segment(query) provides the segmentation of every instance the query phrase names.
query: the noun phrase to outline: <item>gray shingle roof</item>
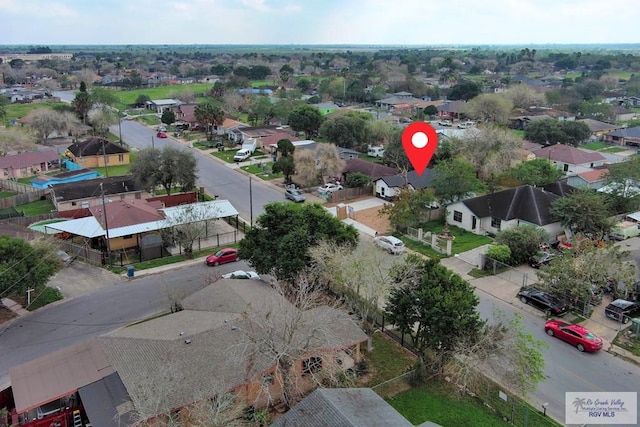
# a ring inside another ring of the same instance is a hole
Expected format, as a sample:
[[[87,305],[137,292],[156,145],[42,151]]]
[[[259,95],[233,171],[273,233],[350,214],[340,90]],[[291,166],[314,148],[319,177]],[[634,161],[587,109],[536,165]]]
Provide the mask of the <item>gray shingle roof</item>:
[[[127,153],[129,151],[118,144],[103,138],[97,137],[92,137],[83,141],[79,141],[68,147],[68,150],[77,157],[103,155]]]
[[[411,185],[415,189],[420,189],[429,187],[432,180],[436,175],[435,171],[432,169],[426,168],[421,176],[414,171],[407,172],[407,183]],[[379,178],[382,180],[390,187],[403,187],[405,184],[405,177],[401,174],[390,176],[386,176]]]
[[[550,209],[552,202],[556,200],[559,196],[528,185],[524,185],[494,193],[465,200],[463,202],[477,217],[481,218],[494,217],[506,221],[518,219],[537,225],[542,226],[555,222],[550,213]]]
[[[609,133],[605,134],[608,136],[612,136],[628,138],[636,138],[640,137],[640,126],[635,126],[637,127],[634,127],[622,129]]]
[[[586,124],[591,132],[598,132],[608,130],[613,130],[618,129],[621,127],[616,125],[599,121],[592,119],[581,119],[576,121]]]
[[[105,195],[119,194],[141,190],[137,186],[135,180],[132,176],[115,176],[117,177],[99,178],[84,181],[80,181],[53,185],[52,188],[58,201],[67,201],[95,197],[101,194],[101,184]]]
[[[536,151],[534,155],[538,158],[545,158],[550,160],[567,164],[580,165],[598,162],[606,160],[600,153],[582,150],[575,147],[563,144],[556,144],[554,145],[546,146]]]
[[[275,365],[278,354],[268,350],[267,344],[294,355],[301,350],[312,352],[327,349],[342,348],[365,341],[367,337],[345,313],[329,307],[319,307],[302,313],[263,281],[222,279],[183,300],[182,311],[119,329],[99,338],[100,343],[110,363],[120,376],[136,406],[148,404],[150,390],[158,396],[158,412],[188,404],[234,388],[251,380]],[[296,325],[292,335],[286,335],[293,330],[291,325]]]
[[[342,389],[317,389],[270,426],[275,427],[386,427],[390,426],[399,427],[409,427],[413,425],[372,390],[368,388],[344,388]]]

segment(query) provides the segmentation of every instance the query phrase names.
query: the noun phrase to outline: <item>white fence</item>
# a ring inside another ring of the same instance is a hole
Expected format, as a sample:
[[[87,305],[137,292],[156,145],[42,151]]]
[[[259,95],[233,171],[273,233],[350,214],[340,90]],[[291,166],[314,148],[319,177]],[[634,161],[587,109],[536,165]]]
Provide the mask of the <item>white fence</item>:
[[[453,241],[451,238],[447,238],[441,237],[434,233],[428,232],[424,232],[421,228],[415,229],[417,228],[408,227],[407,232],[407,236],[412,239],[429,246],[433,249],[448,256],[452,255],[452,245]]]

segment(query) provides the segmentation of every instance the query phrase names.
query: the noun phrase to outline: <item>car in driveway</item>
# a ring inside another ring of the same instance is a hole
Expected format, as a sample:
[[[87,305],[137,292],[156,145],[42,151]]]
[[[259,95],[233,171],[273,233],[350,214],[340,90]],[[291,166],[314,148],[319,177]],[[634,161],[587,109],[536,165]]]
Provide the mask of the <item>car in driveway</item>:
[[[246,160],[250,158],[252,153],[250,150],[246,149],[241,149],[236,152],[236,153],[233,158],[234,162],[241,162]]]
[[[218,265],[238,261],[238,253],[237,249],[233,248],[224,248],[213,254],[206,257],[206,265],[209,266],[218,266]]]
[[[558,252],[548,252],[540,252],[533,256],[529,260],[529,265],[534,268],[540,268],[541,266],[550,264],[550,262],[562,255]]]
[[[610,318],[617,321],[625,324],[629,322],[632,318],[640,316],[640,303],[638,302],[621,299],[616,299],[608,305],[605,309],[605,315]]]
[[[376,236],[374,239],[375,244],[389,252],[389,253],[397,255],[402,253],[407,249],[403,241],[393,236]]]
[[[165,139],[163,138],[168,138],[167,134],[164,132],[157,132],[156,136],[159,138]]]
[[[339,184],[329,183],[318,188],[318,192],[321,194],[332,193],[343,189],[343,186]]]
[[[57,253],[58,258],[63,266],[65,267],[69,265],[70,265],[73,260],[73,257],[72,257],[66,252],[62,250],[58,250]]]
[[[305,201],[305,197],[303,193],[298,189],[294,188],[286,188],[285,191],[285,197],[290,200],[297,203],[300,203]]]
[[[569,305],[563,301],[547,292],[534,287],[525,287],[520,290],[517,295],[521,302],[532,306],[544,312],[548,316],[554,315],[556,316],[560,316],[566,313],[569,309]]]
[[[227,279],[245,279],[260,280],[260,276],[254,271],[250,271],[238,270],[222,275],[222,278]]]
[[[601,350],[603,346],[603,340],[592,333],[581,325],[567,323],[561,320],[550,320],[545,323],[545,332],[550,336],[556,337],[576,347],[581,352],[593,352]]]

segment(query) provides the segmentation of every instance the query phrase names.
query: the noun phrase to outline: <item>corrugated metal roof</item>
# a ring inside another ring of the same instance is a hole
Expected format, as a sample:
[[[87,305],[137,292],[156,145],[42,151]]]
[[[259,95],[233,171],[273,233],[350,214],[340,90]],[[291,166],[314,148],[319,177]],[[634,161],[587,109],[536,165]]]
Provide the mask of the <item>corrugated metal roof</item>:
[[[238,215],[237,211],[228,200],[216,200],[213,201],[183,205],[162,209],[165,213],[166,219],[131,225],[115,228],[109,228],[109,239],[113,238],[159,230],[173,226],[194,222],[223,218]],[[93,215],[89,217],[75,219],[63,222],[45,225],[49,228],[89,238],[102,236],[106,236],[106,232]]]

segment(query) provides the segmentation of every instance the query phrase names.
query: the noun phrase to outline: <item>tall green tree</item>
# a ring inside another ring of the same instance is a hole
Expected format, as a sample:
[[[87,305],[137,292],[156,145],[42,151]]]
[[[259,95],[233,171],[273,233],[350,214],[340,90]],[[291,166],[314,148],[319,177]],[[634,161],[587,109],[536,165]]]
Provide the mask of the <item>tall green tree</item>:
[[[285,184],[291,184],[292,180],[291,178],[296,172],[295,162],[293,156],[283,156],[277,159],[273,164],[272,169],[273,173],[282,173],[284,176],[284,180]]]
[[[393,204],[387,204],[381,209],[380,214],[388,217],[391,225],[397,230],[405,231],[409,227],[417,225],[421,223],[428,222],[431,208],[436,200],[432,189],[424,189],[414,190],[407,188],[402,188],[399,192]]]
[[[317,107],[310,105],[304,105],[293,110],[288,117],[288,123],[294,131],[304,132],[307,139],[311,139],[315,135],[316,135],[324,119],[320,111]]]
[[[206,126],[208,133],[212,133],[215,128],[223,123],[224,119],[224,111],[219,107],[210,102],[204,102],[196,106],[194,110],[194,114],[197,121],[201,124]]]
[[[195,184],[197,177],[197,163],[193,153],[167,146],[162,149],[150,148],[144,149],[140,151],[131,166],[130,173],[139,184],[149,192],[153,192],[156,188],[160,186],[170,195],[175,186],[180,186],[182,191],[189,191],[195,188]]]
[[[562,174],[562,172],[550,162],[546,159],[542,158],[538,158],[522,162],[507,173],[507,175],[517,180],[522,185],[529,185],[539,187],[556,182]]]
[[[552,215],[560,221],[563,226],[569,228],[573,231],[587,234],[591,234],[600,239],[610,230],[614,223],[610,218],[611,214],[607,197],[605,194],[588,188],[581,188],[567,196],[556,199],[552,204],[550,211]]]
[[[614,208],[617,213],[627,212],[637,209],[640,203],[640,157],[634,156],[626,161],[618,163],[613,163],[608,166],[609,171],[605,177]]]
[[[92,106],[91,98],[89,94],[86,89],[86,84],[83,82],[81,82],[79,92],[76,94],[72,103],[73,106],[80,119],[82,120],[83,124],[86,124],[87,115]]]
[[[531,225],[521,225],[519,226],[510,228],[500,231],[496,236],[495,243],[499,245],[506,245],[510,250],[510,258],[507,262],[511,265],[519,265],[528,261],[528,259],[539,251],[542,244],[548,242],[549,238],[548,234],[544,229]]]
[[[175,122],[176,120],[176,116],[174,112],[170,109],[165,109],[162,114],[161,118],[161,122],[166,125],[169,126]]]
[[[28,288],[42,290],[51,276],[55,274],[61,267],[61,263],[57,255],[57,249],[50,240],[38,239],[32,242],[28,242],[23,239],[6,236],[0,236],[0,297],[6,297],[10,295],[23,295]]]
[[[320,134],[326,137],[330,141],[341,147],[348,148],[360,148],[368,142],[370,138],[370,131],[371,115],[367,113],[354,112],[350,112],[346,114],[336,114],[332,115],[325,120],[320,129]]]
[[[458,275],[447,269],[438,260],[426,259],[411,254],[407,259],[407,266],[398,268],[395,273],[397,278],[402,278],[397,287],[392,290],[385,308],[388,319],[403,333],[411,336],[413,345],[421,357],[425,357],[428,352],[435,354],[440,366],[452,358],[459,344],[472,342],[478,336],[485,324],[481,319],[477,310],[479,302],[472,286]],[[407,278],[402,268],[409,268],[413,277]]]
[[[472,165],[457,159],[443,161],[437,164],[434,168],[435,176],[432,180],[431,185],[435,192],[436,196],[446,204],[459,200],[484,189],[482,182],[477,178],[475,169]]]
[[[291,157],[295,151],[295,147],[291,141],[291,140],[284,138],[285,139],[280,139],[277,143],[277,150],[281,157]]]
[[[252,228],[240,242],[239,257],[247,261],[260,274],[272,274],[279,279],[292,283],[298,275],[302,273],[311,260],[310,247],[317,245],[320,241],[325,240],[342,245],[356,245],[358,237],[358,232],[353,226],[345,224],[331,214],[320,204],[296,204],[275,202],[265,205],[265,212],[256,219],[256,227]]]

